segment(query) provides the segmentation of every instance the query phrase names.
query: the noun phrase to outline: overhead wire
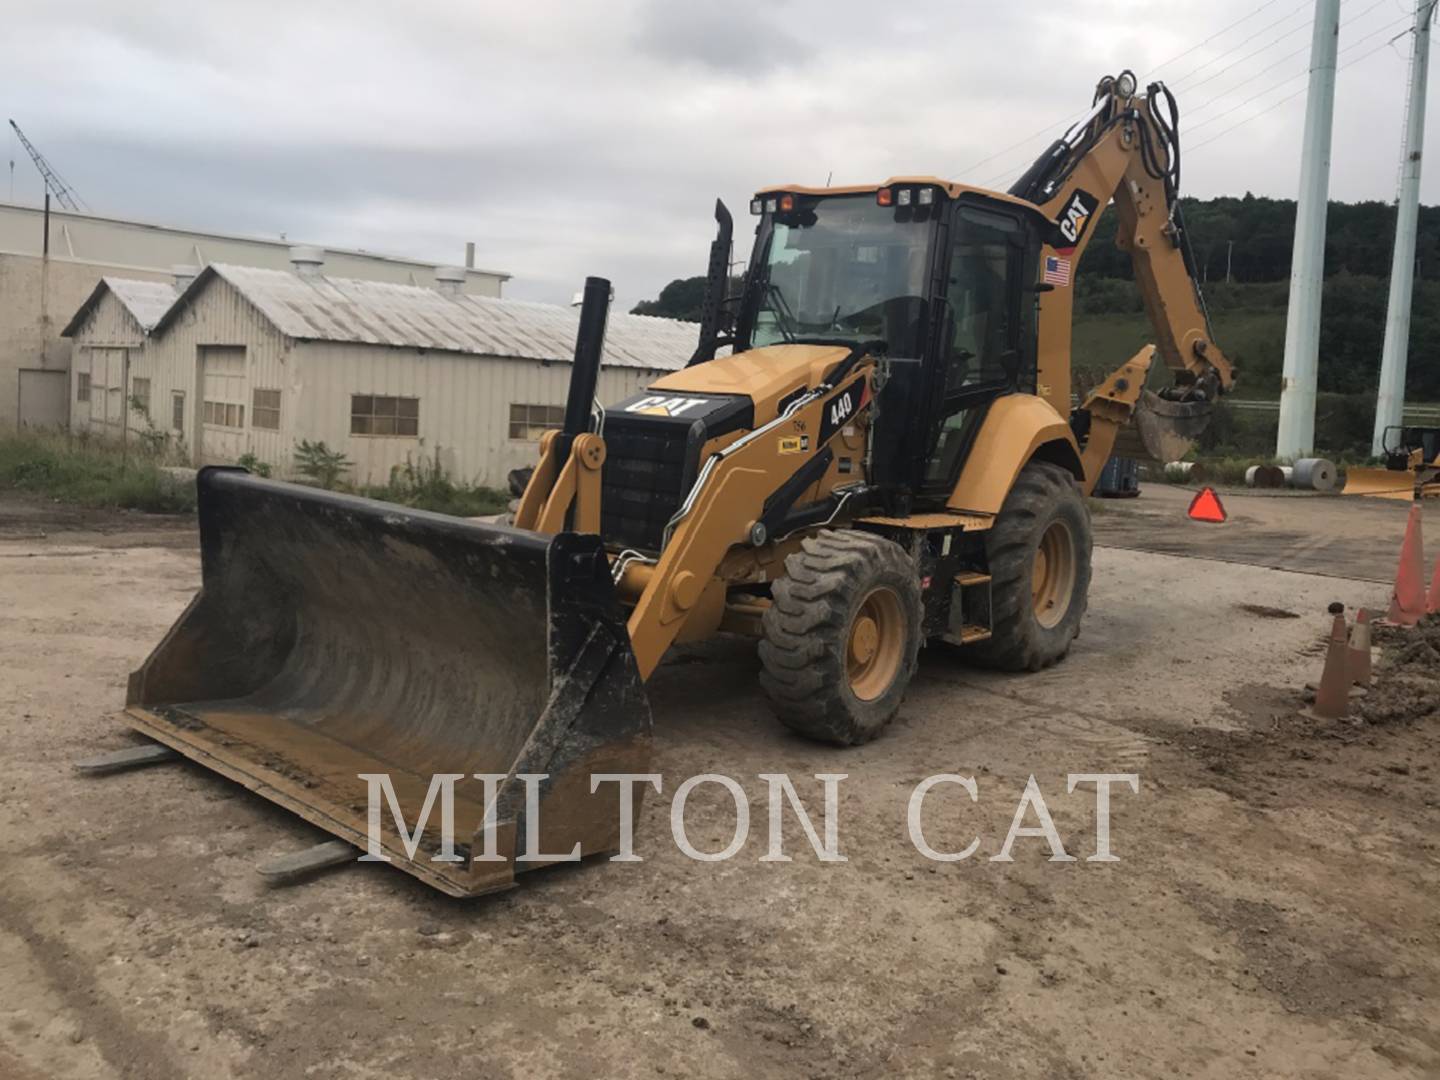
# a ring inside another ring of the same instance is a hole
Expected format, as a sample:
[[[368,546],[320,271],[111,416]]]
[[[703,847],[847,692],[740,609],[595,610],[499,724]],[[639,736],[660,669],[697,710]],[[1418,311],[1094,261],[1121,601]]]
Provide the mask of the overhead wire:
[[[1071,114],[1060,121],[1049,124],[1030,135],[974,163],[961,171],[958,175],[967,175],[982,165],[998,159],[1046,135],[1069,126],[1084,115],[1084,111]],[[1248,15],[1235,21],[1193,46],[1177,54],[1147,73],[1147,78],[1164,67],[1198,50],[1278,2],[1278,0],[1267,0]],[[1210,64],[1249,44],[1262,34],[1292,17],[1309,6],[1310,0],[1302,0],[1301,4],[1279,19],[1268,23],[1230,49],[1181,76],[1175,82],[1182,81]],[[1003,169],[982,181],[981,186],[988,187],[1014,172],[1018,165],[1012,162]]]
[[[1304,93],[1308,88],[1308,83],[1256,113],[1241,120],[1217,133],[1210,138],[1187,148],[1190,154],[1216,142],[1235,130],[1271,112]],[[1402,30],[1377,46],[1337,67],[1337,74],[1367,58],[1388,48],[1392,42],[1408,34],[1409,30]]]
[[[986,164],[1047,134],[1067,128],[1086,113],[1087,109],[1068,114],[1065,118],[1047,124],[1030,135],[961,169],[957,175],[965,175]],[[1160,69],[1197,51],[1280,1],[1267,0],[1251,12],[1229,24],[1202,41],[1190,46],[1151,69],[1146,75],[1146,79]],[[1248,44],[1253,37],[1240,44]],[[1263,33],[1267,26],[1256,33]],[[1305,0],[1304,7],[1310,0]]]
[[[1191,117],[1204,111],[1235,92],[1268,74],[1275,66],[1308,51],[1309,45],[1305,45],[1272,62],[1264,69],[1244,79],[1187,111]],[[1308,7],[1309,0],[1283,16],[1264,25],[1234,46],[1203,64],[1193,68],[1178,80],[1170,81],[1171,86],[1245,47],[1261,35]],[[1187,88],[1191,90],[1211,82],[1247,61],[1252,60],[1294,34],[1313,25],[1313,19],[1273,39],[1264,46],[1249,53]],[[1216,32],[1202,42],[1152,69],[1149,74],[1155,73],[1168,64],[1200,48],[1269,7],[1279,0],[1270,0],[1245,17]],[[976,162],[961,175],[971,172],[980,165],[996,160],[1043,135],[1059,129],[1059,124],[1053,124]],[[1298,78],[1304,77],[1307,71],[1303,71],[1259,92],[1239,105],[1200,122],[1188,125],[1190,131],[1233,113],[1253,101],[1255,97],[1261,97]],[[1002,169],[982,179],[980,186],[991,187],[1011,175],[1025,163],[1010,161]],[[1348,46],[1341,53],[1347,52],[1401,21],[1408,21],[1410,15],[1400,20],[1393,20]],[[1340,25],[1351,26],[1385,4],[1387,0],[1376,1]],[[1067,118],[1063,123],[1071,123],[1084,113],[1079,113]],[[1342,0],[1342,6],[1350,1]]]
[[[1151,75],[1172,63],[1194,52],[1222,36],[1230,30],[1256,16],[1262,11],[1280,1],[1278,0],[1267,0],[1248,14],[1228,25],[1197,44],[1191,46],[1181,52],[1154,66],[1142,76],[1141,81],[1148,80]]]
[[[1212,105],[1228,97],[1237,90],[1271,73],[1274,67],[1309,51],[1310,46],[1306,45],[1272,62],[1270,66],[1242,80],[1198,105],[1187,108],[1187,112],[1192,118],[1197,113],[1202,113]],[[1340,51],[1341,55],[1399,23],[1409,21],[1409,16],[1382,24],[1379,28],[1350,44]],[[1388,0],[1378,0],[1354,18],[1341,24],[1341,28],[1352,25],[1377,8],[1386,4]],[[1308,66],[1283,81],[1280,85],[1308,74]],[[1192,124],[1190,130],[1204,124]],[[1262,96],[1267,90],[1259,92],[1256,96]]]
[[[1262,27],[1232,49],[1222,52],[1169,81],[1173,87],[1180,88],[1188,79],[1241,48],[1245,47],[1263,34],[1313,6],[1310,0],[1302,0],[1302,3],[1280,18]],[[1285,33],[1282,38],[1297,32],[1293,29]]]

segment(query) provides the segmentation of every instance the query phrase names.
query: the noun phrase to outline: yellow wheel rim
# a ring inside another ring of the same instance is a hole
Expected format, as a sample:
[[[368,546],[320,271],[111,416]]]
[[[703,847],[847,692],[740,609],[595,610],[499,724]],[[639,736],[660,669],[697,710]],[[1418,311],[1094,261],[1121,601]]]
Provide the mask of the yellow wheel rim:
[[[1075,585],[1077,562],[1073,537],[1070,528],[1062,521],[1057,520],[1050,524],[1042,536],[1036,551],[1032,576],[1032,596],[1035,618],[1042,627],[1049,629],[1058,625],[1069,609]]]
[[[847,672],[850,689],[857,698],[867,701],[878,699],[889,689],[900,671],[904,647],[904,621],[899,597],[891,588],[881,586],[871,590],[862,600],[851,623],[846,650]]]

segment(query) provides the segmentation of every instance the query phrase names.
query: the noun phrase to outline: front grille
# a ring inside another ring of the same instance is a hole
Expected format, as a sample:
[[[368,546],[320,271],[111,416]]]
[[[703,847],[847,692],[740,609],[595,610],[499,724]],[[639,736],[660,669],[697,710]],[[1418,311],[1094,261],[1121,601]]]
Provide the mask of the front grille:
[[[621,417],[609,416],[604,431],[607,454],[602,470],[601,534],[607,544],[658,552],[665,527],[684,499],[686,481],[692,470],[687,468],[687,449],[690,426],[685,424],[626,423]]]

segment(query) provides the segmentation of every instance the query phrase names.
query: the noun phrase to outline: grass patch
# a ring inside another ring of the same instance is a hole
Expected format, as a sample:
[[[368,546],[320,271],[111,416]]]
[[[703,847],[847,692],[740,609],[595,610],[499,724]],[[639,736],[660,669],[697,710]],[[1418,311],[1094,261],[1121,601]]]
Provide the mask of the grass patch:
[[[68,434],[20,432],[0,435],[0,488],[30,492],[62,502],[97,508],[124,508],[156,513],[189,512],[195,509],[195,494],[192,484],[176,483],[161,470],[166,458],[134,445],[125,456],[118,444]]]
[[[439,463],[437,454],[437,460],[421,459],[418,463],[411,461],[392,469],[388,484],[361,488],[358,494],[414,508],[460,517],[469,517],[498,514],[506,510],[510,500],[509,494],[496,489],[454,480]]]

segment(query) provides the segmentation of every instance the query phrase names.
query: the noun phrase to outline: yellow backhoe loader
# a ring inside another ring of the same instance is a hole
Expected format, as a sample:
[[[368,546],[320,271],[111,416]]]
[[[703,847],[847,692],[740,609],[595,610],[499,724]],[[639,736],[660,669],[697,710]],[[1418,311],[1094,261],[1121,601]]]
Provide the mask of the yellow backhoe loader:
[[[1091,578],[1091,530],[1086,497],[1121,436],[1162,462],[1180,457],[1235,374],[1212,338],[1190,262],[1180,203],[1178,116],[1170,91],[1126,73],[1101,80],[1089,112],[1004,194],[919,175],[854,187],[768,187],[754,196],[755,240],[742,290],[728,296],[732,219],[719,203],[699,347],[686,365],[620,403],[594,402],[610,285],[587,281],[563,428],[546,434],[512,528],[473,523],[219,468],[198,477],[203,589],[129,684],[127,711],[133,727],[357,845],[366,843],[368,774],[388,773],[407,821],[418,819],[433,774],[499,773],[492,859],[479,859],[484,800],[456,785],[457,861],[441,861],[432,820],[413,858],[387,833],[384,851],[403,869],[455,896],[494,891],[577,844],[584,855],[617,849],[618,791],[592,774],[648,771],[652,723],[643,685],[672,645],[732,632],[758,638],[764,690],[782,722],[805,736],[842,746],[871,740],[896,714],[926,642],[947,641],[983,664],[1018,671],[1042,669],[1065,656],[1080,628]],[[1110,201],[1157,339],[1073,404],[1071,326],[1076,271],[1097,219]],[[1159,391],[1146,388],[1156,353],[1172,373]]]

